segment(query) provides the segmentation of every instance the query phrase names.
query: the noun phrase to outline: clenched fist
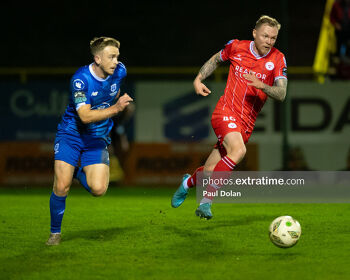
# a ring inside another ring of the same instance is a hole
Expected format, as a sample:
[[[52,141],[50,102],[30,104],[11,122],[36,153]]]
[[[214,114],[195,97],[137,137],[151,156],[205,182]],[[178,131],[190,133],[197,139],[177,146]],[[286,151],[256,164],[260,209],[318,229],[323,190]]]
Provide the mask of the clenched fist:
[[[123,111],[125,108],[126,107],[134,100],[126,93],[120,97],[115,105],[118,111],[119,112]]]

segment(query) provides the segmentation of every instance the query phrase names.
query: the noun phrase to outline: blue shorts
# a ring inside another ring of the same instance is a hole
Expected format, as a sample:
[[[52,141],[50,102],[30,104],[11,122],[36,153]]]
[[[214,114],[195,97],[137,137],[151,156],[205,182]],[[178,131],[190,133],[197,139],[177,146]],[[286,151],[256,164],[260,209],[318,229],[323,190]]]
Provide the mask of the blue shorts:
[[[54,148],[55,160],[60,160],[70,164],[77,167],[80,159],[80,166],[82,167],[94,164],[104,164],[109,165],[109,155],[107,147],[108,145],[105,140],[97,138],[87,137],[80,137],[66,134],[58,133],[56,136]]]

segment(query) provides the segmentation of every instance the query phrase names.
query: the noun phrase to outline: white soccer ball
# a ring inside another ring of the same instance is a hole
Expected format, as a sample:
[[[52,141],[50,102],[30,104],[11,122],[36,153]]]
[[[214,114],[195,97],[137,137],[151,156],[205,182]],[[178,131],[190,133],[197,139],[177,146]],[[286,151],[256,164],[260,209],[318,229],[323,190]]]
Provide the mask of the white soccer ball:
[[[294,217],[288,216],[281,216],[272,221],[269,228],[269,236],[272,243],[279,247],[284,248],[288,248],[294,246],[298,241],[301,235],[301,227],[298,221],[293,218]]]

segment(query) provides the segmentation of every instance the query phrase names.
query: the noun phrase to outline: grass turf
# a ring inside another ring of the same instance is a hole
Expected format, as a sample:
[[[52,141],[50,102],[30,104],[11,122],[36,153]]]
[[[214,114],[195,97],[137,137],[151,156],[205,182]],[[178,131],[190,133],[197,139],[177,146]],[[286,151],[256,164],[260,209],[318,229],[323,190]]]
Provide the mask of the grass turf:
[[[61,245],[54,247],[45,246],[49,233],[49,203],[50,189],[20,189],[0,188],[0,279],[255,279],[350,279],[349,254],[350,231],[349,227],[350,205],[346,204],[214,204],[212,208],[214,217],[211,221],[201,220],[193,214],[197,205],[194,191],[179,209],[170,208],[170,199],[175,189],[167,188],[110,188],[104,197],[94,198],[81,188],[74,186],[68,198],[63,221],[63,239]],[[291,215],[299,220],[302,226],[302,237],[295,247],[287,249],[277,248],[269,241],[267,231],[270,222],[279,215]]]

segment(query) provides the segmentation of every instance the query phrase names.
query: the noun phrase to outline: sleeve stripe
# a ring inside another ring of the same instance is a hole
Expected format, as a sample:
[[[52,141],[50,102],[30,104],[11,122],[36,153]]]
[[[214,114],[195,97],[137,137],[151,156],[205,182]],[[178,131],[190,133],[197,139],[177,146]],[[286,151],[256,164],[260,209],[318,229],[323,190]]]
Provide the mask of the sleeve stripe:
[[[76,111],[78,111],[81,106],[86,105],[86,103],[84,102],[82,103],[80,103],[76,105]]]
[[[288,79],[284,76],[278,76],[276,77],[275,77],[274,81],[276,81],[278,79]]]
[[[223,63],[224,61],[222,57],[222,54],[223,50],[221,50],[220,53],[220,58]]]

